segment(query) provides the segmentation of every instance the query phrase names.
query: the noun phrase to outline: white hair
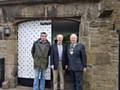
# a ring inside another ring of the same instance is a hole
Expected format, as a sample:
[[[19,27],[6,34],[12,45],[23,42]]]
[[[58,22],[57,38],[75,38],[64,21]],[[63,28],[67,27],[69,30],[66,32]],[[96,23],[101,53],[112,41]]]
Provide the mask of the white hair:
[[[59,34],[55,37],[59,38],[57,37],[62,37],[63,39],[63,35],[61,34]]]
[[[77,35],[75,34],[71,34],[70,37],[71,39],[73,37],[77,38]]]

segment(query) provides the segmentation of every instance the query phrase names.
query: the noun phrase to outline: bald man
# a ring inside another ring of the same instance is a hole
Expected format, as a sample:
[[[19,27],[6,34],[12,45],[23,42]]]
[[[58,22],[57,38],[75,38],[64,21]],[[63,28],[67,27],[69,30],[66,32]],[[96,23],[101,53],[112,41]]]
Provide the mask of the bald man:
[[[72,77],[70,78],[73,80],[74,90],[83,90],[83,71],[87,70],[86,69],[87,57],[86,58],[85,46],[81,43],[77,43],[77,35],[75,34],[71,34],[70,37],[70,45],[69,45],[67,50],[68,60],[68,68],[70,71]]]
[[[59,78],[60,84],[60,90],[64,90],[64,70],[67,64],[67,52],[66,45],[63,44],[63,35],[59,34],[55,37],[57,38],[57,43],[53,44],[51,48],[51,65],[53,73],[53,90],[57,90],[58,89],[57,85],[58,87],[58,75],[60,79]]]

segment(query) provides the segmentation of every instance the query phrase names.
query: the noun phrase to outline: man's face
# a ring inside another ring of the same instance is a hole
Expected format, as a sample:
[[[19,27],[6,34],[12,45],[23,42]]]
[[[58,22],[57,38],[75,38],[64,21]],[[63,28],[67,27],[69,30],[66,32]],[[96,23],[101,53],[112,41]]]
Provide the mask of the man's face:
[[[57,37],[57,41],[58,43],[62,43],[63,39],[63,36],[58,35]]]
[[[40,37],[41,40],[43,41],[47,40],[47,34],[41,34]]]
[[[77,43],[77,37],[73,36],[71,37],[70,38],[70,42],[74,44]]]

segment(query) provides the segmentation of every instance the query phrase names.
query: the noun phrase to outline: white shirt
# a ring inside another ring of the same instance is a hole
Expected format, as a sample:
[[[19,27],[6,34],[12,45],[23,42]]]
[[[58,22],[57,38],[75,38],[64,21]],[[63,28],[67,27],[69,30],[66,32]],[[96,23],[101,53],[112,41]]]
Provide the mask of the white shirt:
[[[59,60],[62,60],[62,55],[63,49],[63,45],[62,44],[58,45],[60,44],[57,45],[58,48]]]

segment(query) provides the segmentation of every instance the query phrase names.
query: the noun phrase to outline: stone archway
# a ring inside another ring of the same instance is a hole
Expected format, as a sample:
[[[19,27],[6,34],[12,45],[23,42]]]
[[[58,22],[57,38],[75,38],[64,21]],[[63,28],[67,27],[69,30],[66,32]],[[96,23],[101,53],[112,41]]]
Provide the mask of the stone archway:
[[[47,24],[48,23],[44,21],[47,21],[48,20],[33,20],[24,22],[18,24],[18,83],[22,85],[26,85],[31,86],[33,81],[32,81],[34,77],[33,65],[31,57],[31,52],[30,50],[34,41],[39,37],[39,33],[42,32],[37,29],[42,29],[42,26],[41,28],[40,23],[43,22],[42,24],[44,25],[44,22]],[[57,20],[53,19],[55,20],[49,23],[51,24],[52,22],[52,26],[50,26],[52,30],[50,33],[48,30],[50,30],[49,27],[47,31],[47,28],[45,25],[45,32],[49,32],[48,33],[49,38],[48,36],[49,41],[51,37],[52,40],[52,36],[49,36],[50,35],[54,35],[51,33],[58,31],[59,34],[61,31],[61,34],[66,35],[67,32],[70,36],[70,33],[75,33],[79,35],[79,23],[81,22],[77,22],[72,20],[63,19]],[[60,26],[62,30],[63,28],[63,30],[60,31]],[[67,87],[68,89],[70,85],[68,85]],[[50,85],[46,84],[49,85],[46,87],[50,87]],[[68,31],[63,31],[66,29]],[[50,76],[49,74],[48,72],[48,76]],[[43,30],[41,31],[44,31],[44,27]],[[28,41],[26,40],[27,38],[28,40]],[[55,35],[57,34],[56,32]],[[24,51],[23,49],[24,47]],[[54,26],[53,25],[54,23]],[[54,31],[53,29],[54,28]],[[75,30],[76,29],[78,30]],[[69,84],[69,81],[68,82]]]

